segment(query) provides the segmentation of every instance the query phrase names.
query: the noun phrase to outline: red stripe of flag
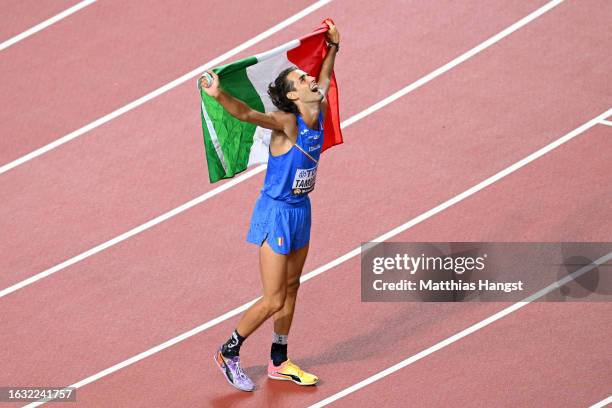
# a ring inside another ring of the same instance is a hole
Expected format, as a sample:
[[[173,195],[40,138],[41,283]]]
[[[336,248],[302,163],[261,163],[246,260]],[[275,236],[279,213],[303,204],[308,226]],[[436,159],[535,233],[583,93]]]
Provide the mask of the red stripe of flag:
[[[290,62],[294,64],[307,73],[319,73],[324,58],[327,53],[325,34],[329,28],[323,21],[316,30],[300,39],[300,46],[287,52],[287,57]],[[332,72],[331,80],[327,96],[328,102],[328,110],[325,114],[324,129],[324,143],[322,151],[335,145],[343,143],[342,133],[340,127],[339,110],[338,91],[335,76]]]

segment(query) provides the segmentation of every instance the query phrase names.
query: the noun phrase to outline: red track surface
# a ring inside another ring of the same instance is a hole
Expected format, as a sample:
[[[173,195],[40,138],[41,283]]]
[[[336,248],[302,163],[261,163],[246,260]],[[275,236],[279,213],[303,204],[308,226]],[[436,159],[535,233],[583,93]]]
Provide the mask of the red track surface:
[[[2,287],[39,272],[121,233],[213,188],[203,174],[204,158],[202,147],[200,118],[197,112],[198,96],[190,82],[52,152],[7,173],[0,178],[0,186],[10,201],[2,206],[0,219],[9,221],[0,226],[11,237],[9,256],[0,260],[0,268],[11,271],[0,278]],[[533,5],[496,6],[486,12],[492,16],[483,23],[479,14],[465,3],[449,6],[443,15],[435,7],[397,12],[392,9],[366,8],[349,9],[333,2],[318,15],[307,18],[261,45],[260,51],[310,31],[320,23],[321,15],[336,15],[351,22],[342,32],[345,37],[362,39],[353,43],[348,41],[343,71],[338,70],[338,82],[342,85],[341,116],[346,118],[364,109],[443,64],[532,11]],[[389,135],[405,132],[403,137],[388,137],[378,131],[379,119],[366,119],[371,130],[355,133],[357,138],[383,137],[390,143],[403,143],[406,138],[422,140],[422,130],[412,130],[424,116],[427,122],[436,114],[419,106],[419,118],[410,118],[397,124]],[[446,106],[456,106],[456,101],[444,100],[445,86],[434,83],[439,91],[431,93],[435,100],[424,102],[433,108],[441,98]],[[415,12],[426,24],[407,29],[402,25]],[[388,80],[376,82],[371,90],[363,83],[380,70]],[[371,24],[372,18],[387,22],[398,31],[382,32],[380,27]],[[387,62],[383,67],[368,59],[365,64],[354,56],[367,53],[374,59]],[[392,49],[404,50],[406,43],[414,43],[408,52],[390,54]],[[247,207],[249,212],[258,187],[253,187]],[[364,149],[369,144],[360,142],[356,149]],[[462,94],[466,90],[459,84],[456,91]],[[431,127],[427,133],[439,132],[437,127]],[[182,64],[196,68],[198,62]],[[187,69],[177,67],[176,72],[185,73]],[[378,158],[385,163],[387,153]],[[548,138],[558,135],[554,129]],[[112,108],[128,101],[123,99]],[[246,39],[254,33],[243,34]],[[167,58],[162,53],[157,59]],[[218,50],[211,58],[223,52]],[[380,149],[389,149],[385,143]],[[413,102],[406,100],[404,106]]]
[[[310,4],[304,0],[294,1],[280,8],[274,1],[234,1],[228,8],[212,7],[207,3],[195,0],[183,0],[171,2],[159,1],[149,5],[115,0],[99,2],[82,10],[16,47],[12,47],[3,53],[0,68],[3,73],[2,84],[5,95],[11,95],[11,103],[3,108],[0,118],[4,130],[0,148],[0,162],[5,163],[58,138],[112,111],[170,81],[234,47]],[[143,129],[133,134],[124,134],[123,139],[131,137],[146,139]],[[236,21],[249,20],[250,24],[235,28]],[[192,82],[188,88],[194,97]],[[256,12],[258,19],[249,18]]]
[[[60,12],[78,3],[78,0],[4,0],[2,3],[2,13],[0,17],[0,42],[7,40],[32,27],[54,16]]]
[[[558,7],[448,73],[345,130],[346,144],[326,152],[313,202],[313,238],[306,271],[326,263],[461,192],[610,108],[611,85],[607,73],[612,65],[605,0],[587,4],[568,3]],[[162,224],[0,300],[1,362],[0,385],[72,384],[237,307],[260,294],[255,250],[243,240],[252,207],[262,182],[261,174]],[[204,170],[197,95],[191,81],[76,140],[0,176],[2,247],[0,288],[5,288],[98,244],[211,189]],[[4,101],[0,163],[8,162],[115,109],[202,64],[301,9],[306,1],[279,8],[267,3],[240,2],[233,10],[205,7],[198,1],[142,9],[119,2],[99,2],[4,52],[0,61],[11,102]],[[318,401],[416,353],[503,308],[497,304],[361,304],[356,257],[302,286],[290,348],[293,358],[322,377],[320,386],[305,389],[264,379],[271,326],[256,332],[247,342],[242,356],[259,389],[253,394],[236,393],[225,383],[212,363],[212,352],[236,325],[234,318],[79,390],[78,401],[87,406],[266,406],[301,406]],[[421,406],[588,406],[609,394],[611,360],[605,346],[610,333],[610,304],[549,304],[530,306],[338,402],[342,406],[361,401],[360,405]],[[454,207],[394,238],[398,241],[610,241],[612,128],[598,125],[571,142]],[[336,1],[241,55],[251,54],[308,32],[326,16],[333,16],[342,31],[343,47],[336,68],[341,94],[341,117],[347,118],[436,68],[545,4],[521,1],[489,3],[447,1],[444,6],[425,4],[351,7]],[[23,91],[28,83],[52,83],[43,94]],[[234,26],[236,9],[249,16],[249,25]],[[60,45],[70,52],[48,54]],[[203,24],[202,14],[215,24]]]

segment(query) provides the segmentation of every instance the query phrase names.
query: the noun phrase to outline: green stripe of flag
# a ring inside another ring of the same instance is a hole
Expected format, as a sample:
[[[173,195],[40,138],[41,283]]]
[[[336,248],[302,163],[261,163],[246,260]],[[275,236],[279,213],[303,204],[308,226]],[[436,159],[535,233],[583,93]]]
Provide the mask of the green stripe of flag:
[[[232,116],[213,98],[201,90],[202,104],[203,110],[202,117],[204,140],[210,181],[215,182],[223,178],[230,178],[247,168],[250,150],[252,144],[256,126],[252,124],[240,121]],[[258,62],[255,57],[251,57],[213,69],[219,76],[224,91],[244,102],[251,108],[261,112],[265,111],[263,102],[248,78],[246,68]],[[206,121],[205,114],[210,120]],[[209,125],[214,128],[209,130]],[[215,141],[215,135],[218,141]]]

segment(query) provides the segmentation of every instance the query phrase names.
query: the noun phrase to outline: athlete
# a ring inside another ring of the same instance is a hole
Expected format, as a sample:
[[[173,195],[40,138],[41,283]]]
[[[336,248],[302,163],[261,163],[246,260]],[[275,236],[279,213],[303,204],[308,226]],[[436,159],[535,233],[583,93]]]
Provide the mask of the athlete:
[[[243,391],[253,391],[254,384],[241,367],[239,351],[244,341],[268,318],[273,317],[274,331],[267,377],[276,380],[289,380],[301,385],[315,385],[318,381],[317,376],[304,371],[287,357],[287,341],[294,313],[301,274],[309,248],[311,220],[311,208],[308,193],[314,189],[317,166],[323,142],[323,124],[328,105],[327,96],[336,55],[339,48],[340,35],[333,22],[326,19],[328,27],[326,35],[328,50],[317,78],[295,67],[284,69],[268,88],[268,94],[279,111],[264,113],[254,110],[241,101],[224,92],[221,88],[216,74],[209,72],[213,79],[211,86],[202,88],[209,95],[213,97],[232,115],[238,119],[272,130],[269,160],[263,188],[252,215],[247,241],[259,246],[260,271],[264,295],[244,313],[230,337],[215,354],[215,361],[230,384]]]

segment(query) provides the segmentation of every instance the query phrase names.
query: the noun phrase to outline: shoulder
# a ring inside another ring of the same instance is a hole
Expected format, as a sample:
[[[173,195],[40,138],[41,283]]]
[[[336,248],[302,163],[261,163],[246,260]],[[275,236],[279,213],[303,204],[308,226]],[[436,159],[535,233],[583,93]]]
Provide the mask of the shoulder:
[[[273,116],[277,122],[281,124],[285,133],[290,136],[297,134],[297,119],[295,114],[282,111],[276,111],[268,113]]]

